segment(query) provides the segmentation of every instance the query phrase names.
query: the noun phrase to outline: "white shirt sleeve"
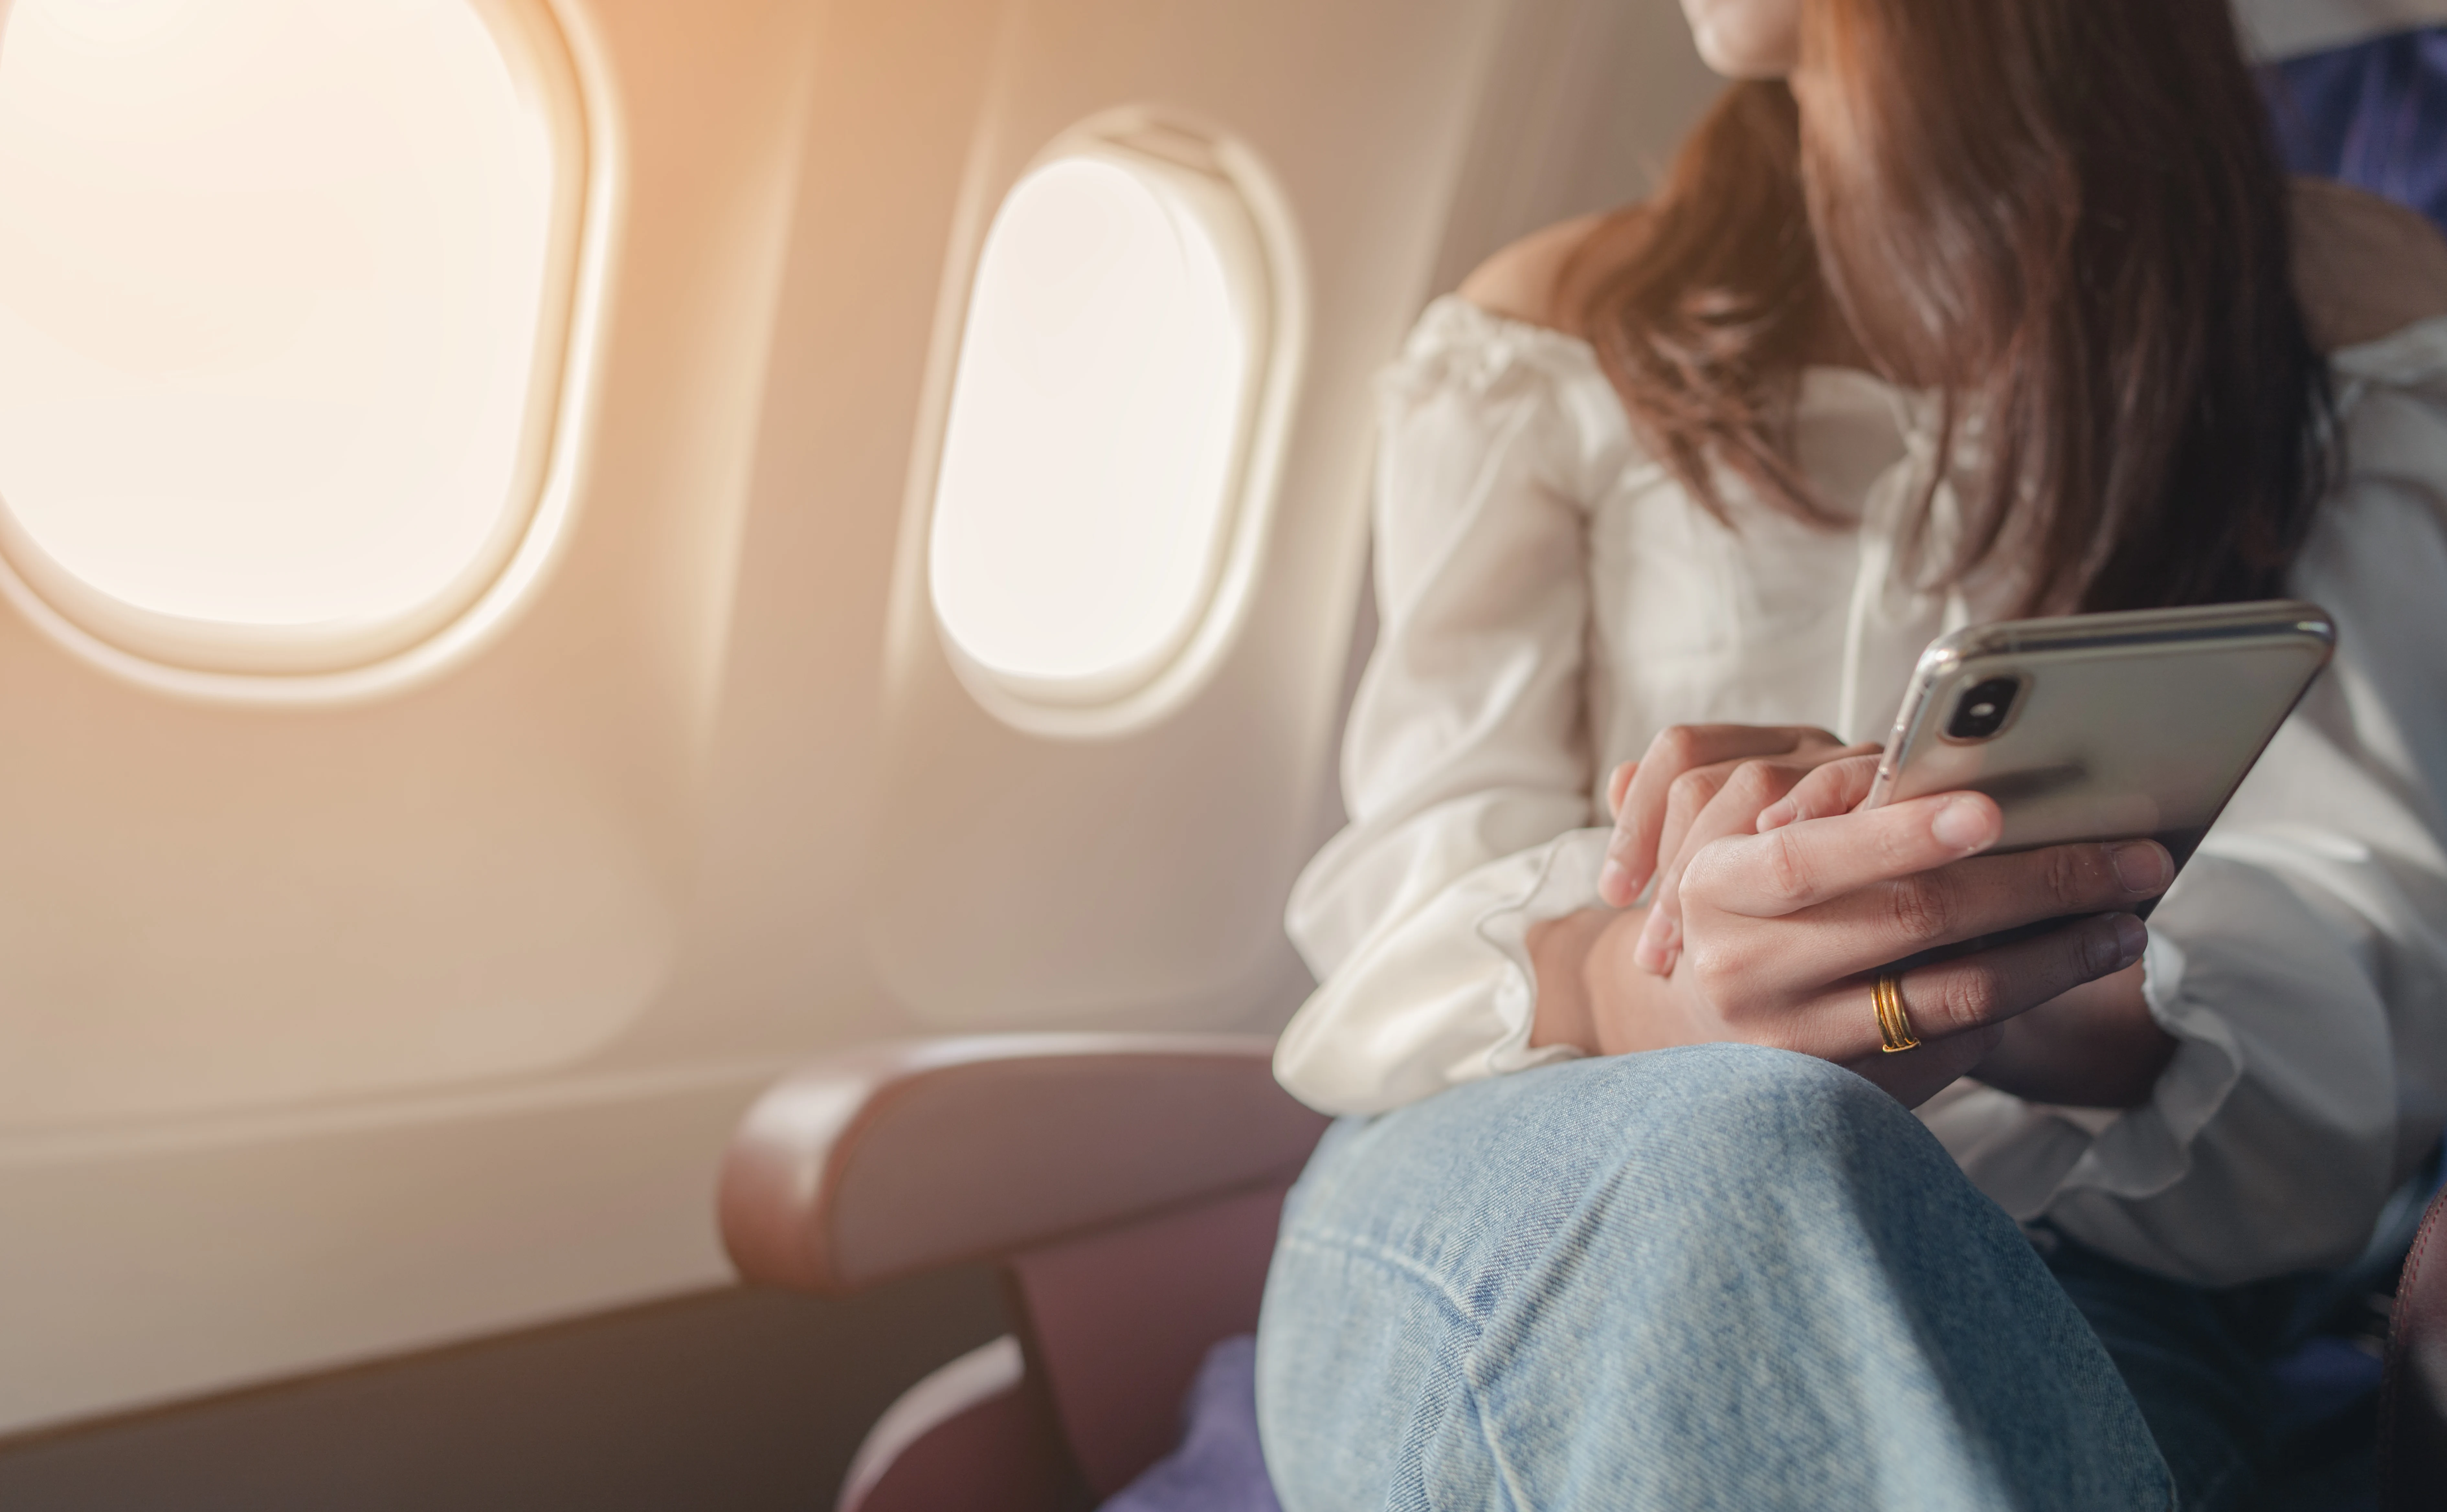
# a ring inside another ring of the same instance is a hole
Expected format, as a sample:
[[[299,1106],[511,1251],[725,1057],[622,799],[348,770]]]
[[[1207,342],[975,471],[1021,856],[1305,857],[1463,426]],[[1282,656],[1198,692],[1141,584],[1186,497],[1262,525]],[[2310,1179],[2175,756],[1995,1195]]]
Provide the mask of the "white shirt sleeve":
[[[2211,1284],[2348,1259],[2390,1190],[2447,1126],[2447,318],[2336,356],[2347,473],[2326,501],[2293,573],[2292,591],[2327,608],[2340,624],[2340,651],[2153,917],[2146,986],[2153,1015],[2180,1043],[2149,1105],[2124,1113],[2039,1106],[1966,1082],[1922,1111],[1976,1182],[2020,1219],[2046,1216],[2078,1239],[2133,1263]],[[1569,1056],[1528,1047],[1535,992],[1524,938],[1531,923],[1598,905],[1594,879],[1606,833],[1596,812],[1586,683],[1592,621],[1585,504],[1627,461],[1585,406],[1616,403],[1566,340],[1447,301],[1432,309],[1380,392],[1382,437],[1375,501],[1380,636],[1345,739],[1344,784],[1352,823],[1314,860],[1294,891],[1286,923],[1321,984],[1279,1042],[1278,1075],[1300,1098],[1331,1113],[1382,1112],[1456,1084]]]
[[[2211,1285],[2345,1261],[2360,1249],[2387,1193],[2437,1142],[2447,1118],[2447,319],[2337,356],[2347,475],[2327,501],[2292,574],[2291,591],[2328,609],[2340,627],[2339,652],[2153,917],[2146,989],[2153,1013],[2180,1045],[2150,1105],[2120,1115],[2039,1107],[1980,1088],[1925,1112],[1974,1180],[2020,1219],[2045,1215],[2074,1238],[2130,1262]]]
[[[1570,1049],[1528,1048],[1534,994],[1524,937],[1530,923],[1597,904],[1594,877],[1607,830],[1595,827],[1584,677],[1589,602],[1580,488],[1568,473],[1584,450],[1549,367],[1564,338],[1488,316],[1450,298],[1432,307],[1379,389],[1380,441],[1375,501],[1379,640],[1355,702],[1342,753],[1349,823],[1304,870],[1288,903],[1287,930],[1322,984],[1281,1035],[1275,1063],[1281,1083],[1308,1104],[1335,1114],[1384,1111],[1457,1083],[1568,1057]]]

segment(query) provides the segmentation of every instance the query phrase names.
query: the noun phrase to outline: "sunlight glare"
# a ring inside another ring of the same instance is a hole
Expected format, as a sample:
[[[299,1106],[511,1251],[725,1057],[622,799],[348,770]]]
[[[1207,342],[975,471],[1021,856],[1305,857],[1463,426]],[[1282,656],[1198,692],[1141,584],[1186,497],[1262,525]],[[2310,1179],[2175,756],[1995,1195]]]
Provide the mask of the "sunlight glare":
[[[969,308],[938,483],[930,562],[933,596],[947,635],[968,655],[995,672],[1044,682],[1091,680],[1142,667],[1172,648],[1203,607],[1226,520],[1252,355],[1240,302],[1209,224],[1160,174],[1094,156],[1073,156],[1040,166],[1012,190],[988,236]]]
[[[413,610],[461,580],[526,500],[513,498],[547,277],[555,167],[549,123],[521,91],[499,45],[467,0],[15,0],[0,40],[0,501],[44,555],[92,588],[137,609],[196,620],[267,627],[361,622]]]

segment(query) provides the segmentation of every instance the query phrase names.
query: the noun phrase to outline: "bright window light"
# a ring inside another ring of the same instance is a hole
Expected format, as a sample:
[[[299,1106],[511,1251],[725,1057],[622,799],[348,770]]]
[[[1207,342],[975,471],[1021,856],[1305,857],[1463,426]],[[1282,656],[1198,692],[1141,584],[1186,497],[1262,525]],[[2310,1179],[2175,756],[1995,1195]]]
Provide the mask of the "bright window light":
[[[495,33],[496,0],[14,0],[0,36],[0,495],[9,563],[50,603],[103,639],[189,666],[290,671],[347,664],[432,631],[475,596],[519,540],[534,504],[540,380],[548,388],[558,352],[545,352],[565,174],[555,122]]]
[[[1031,171],[1008,195],[985,241],[968,311],[938,476],[929,556],[933,600],[949,641],[972,662],[1024,693],[1073,701],[1113,694],[1154,672],[1183,646],[1208,603],[1231,523],[1265,332],[1261,266],[1245,214],[1227,181],[1167,161],[1114,150],[1061,156]]]

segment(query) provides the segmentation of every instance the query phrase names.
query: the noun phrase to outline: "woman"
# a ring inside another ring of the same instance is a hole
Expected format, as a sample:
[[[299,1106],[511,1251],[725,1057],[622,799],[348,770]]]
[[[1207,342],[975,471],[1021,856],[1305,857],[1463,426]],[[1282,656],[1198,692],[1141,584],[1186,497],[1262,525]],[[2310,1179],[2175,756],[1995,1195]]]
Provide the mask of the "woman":
[[[1285,1507],[2230,1506],[2248,1494],[2263,1427],[2247,1337],[2212,1288],[2343,1262],[2447,1119],[2447,254],[2419,220],[2343,191],[2286,188],[2223,0],[1684,0],[1704,57],[1736,83],[1647,206],[1533,236],[1430,310],[1384,390],[1377,536],[1381,634],[1345,744],[1351,822],[1303,875],[1288,922],[1322,984],[1281,1039],[1280,1078],[1338,1123],[1289,1204],[1261,1330],[1260,1403],[1268,1461]],[[2286,595],[2318,599],[2340,620],[2343,650],[2179,881],[2151,842],[1990,857],[2001,817],[1975,794],[1856,812],[1866,761],[1927,639],[1974,619]],[[1920,1049],[1885,1055],[1871,989],[1886,962],[2023,922],[2083,915],[2057,933],[1906,972],[1899,985]]]

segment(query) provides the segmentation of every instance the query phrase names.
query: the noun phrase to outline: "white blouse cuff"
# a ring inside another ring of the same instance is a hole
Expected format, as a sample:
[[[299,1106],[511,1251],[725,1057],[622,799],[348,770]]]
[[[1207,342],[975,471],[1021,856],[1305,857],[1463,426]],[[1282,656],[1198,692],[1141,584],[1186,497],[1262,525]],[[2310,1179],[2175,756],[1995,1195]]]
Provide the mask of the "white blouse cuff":
[[[2161,1075],[2149,1104],[2127,1111],[2034,1104],[1966,1078],[1923,1106],[1919,1114],[1980,1188],[2019,1221],[2032,1221],[2077,1192],[2133,1200],[2165,1192],[2182,1180],[2192,1164],[2191,1144],[2241,1084],[2244,1061],[2231,1029],[2215,1011],[2183,997],[2186,952],[2164,934],[2153,932],[2145,955],[2145,999],[2154,1021],[2179,1042],[2174,1055]]]
[[[2150,1103],[2128,1110],[2058,1110],[2058,1116],[2092,1125],[2093,1139],[2050,1200],[2085,1190],[2128,1200],[2153,1197],[2173,1187],[2191,1169],[2193,1142],[2226,1104],[2243,1078],[2245,1058],[2231,1028],[2218,1011],[2184,994],[2187,955],[2182,946],[2163,933],[2153,931],[2144,957],[2144,996],[2153,1021],[2178,1043],[2174,1055],[2158,1078]]]
[[[1489,1053],[1489,1068],[1497,1075],[1578,1055],[1570,1047],[1528,1047],[1536,1011],[1535,972],[1527,945],[1527,934],[1534,925],[1603,906],[1596,880],[1612,830],[1610,826],[1571,830],[1551,842],[1529,887],[1479,915],[1474,932],[1504,957],[1507,966],[1496,988],[1498,1015],[1507,1028],[1507,1038]]]
[[[1567,1046],[1530,1047],[1537,1000],[1526,938],[1532,924],[1596,904],[1595,873],[1607,832],[1570,831],[1553,841],[1489,861],[1453,881],[1419,910],[1380,929],[1334,968],[1278,1040],[1275,1064],[1279,1081],[1310,1106],[1337,1115],[1381,1113],[1453,1086],[1571,1058],[1578,1053]]]

